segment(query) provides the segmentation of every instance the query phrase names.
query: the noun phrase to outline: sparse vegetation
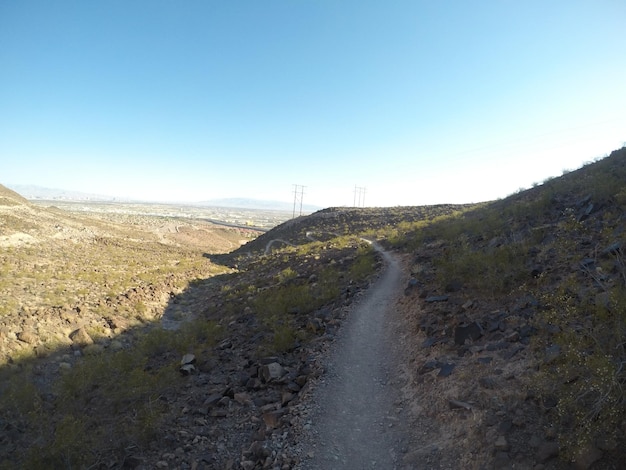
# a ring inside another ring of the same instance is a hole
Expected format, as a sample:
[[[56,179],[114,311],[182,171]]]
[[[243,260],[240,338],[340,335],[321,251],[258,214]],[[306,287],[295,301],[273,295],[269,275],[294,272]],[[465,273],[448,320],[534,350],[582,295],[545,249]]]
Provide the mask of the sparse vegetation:
[[[626,420],[626,341],[626,279],[623,254],[624,212],[624,193],[626,185],[626,150],[622,149],[606,159],[577,171],[568,171],[562,176],[501,201],[446,216],[438,220],[432,219],[390,228],[386,237],[390,245],[414,254],[422,262],[416,278],[441,292],[461,292],[462,297],[508,314],[509,322],[515,324],[532,319],[523,332],[537,331],[531,344],[536,363],[529,362],[527,368],[539,367],[539,373],[527,375],[523,382],[531,394],[538,390],[541,406],[549,407],[542,426],[557,430],[561,459],[579,463],[588,459],[592,449],[603,449],[597,455],[622,461],[623,455],[619,451],[626,439],[623,424]],[[433,306],[431,310],[452,314],[447,308]],[[507,331],[515,337],[522,330],[518,327]],[[459,318],[469,318],[462,308]]]
[[[560,459],[580,462],[592,449],[599,450],[608,467],[623,460],[626,414],[626,266],[624,255],[626,195],[626,149],[607,158],[499,201],[481,205],[375,209],[328,209],[296,222],[288,222],[228,255],[210,255],[197,244],[169,244],[136,226],[109,227],[105,224],[54,216],[55,224],[72,228],[74,237],[84,225],[91,232],[77,239],[68,236],[0,247],[0,308],[3,366],[0,372],[0,468],[65,468],[120,466],[132,454],[150,455],[152,463],[163,456],[164,434],[186,453],[188,441],[216,450],[219,445],[238,458],[245,443],[213,442],[221,432],[219,418],[248,409],[257,390],[258,409],[279,415],[304,383],[302,359],[321,337],[332,337],[338,323],[338,311],[369,283],[381,264],[378,254],[358,236],[373,238],[404,255],[412,275],[401,304],[410,312],[416,348],[413,386],[430,390],[431,406],[425,412],[456,426],[454,445],[467,454],[467,467],[484,465],[504,452],[524,464],[550,463],[546,468],[561,468],[555,458],[536,463],[536,447],[557,440]],[[3,210],[13,210],[1,223],[37,236],[38,224],[14,214],[24,204],[8,197]],[[281,378],[263,379],[262,367],[279,360],[291,365]],[[253,435],[267,415],[237,421]],[[452,376],[432,378],[431,371],[445,364],[456,367]],[[193,354],[193,366],[181,375],[181,356]],[[494,453],[492,443],[505,434],[511,440]],[[177,323],[177,330],[159,327],[160,317]],[[69,338],[80,329],[85,345]],[[291,242],[273,245],[266,251],[271,238]],[[461,403],[461,409],[450,407],[449,398]],[[466,339],[456,334],[472,327]]]
[[[34,439],[17,438],[0,453],[0,468],[12,468],[17,458],[27,468],[84,468],[102,463],[104,458],[122,463],[130,448],[145,451],[160,434],[174,410],[168,406],[184,386],[179,370],[181,357],[189,353],[198,358],[197,368],[208,369],[218,342],[244,341],[254,357],[288,353],[313,337],[323,333],[326,319],[309,322],[318,308],[329,308],[351,297],[376,270],[377,259],[369,246],[354,236],[322,232],[302,237],[298,246],[284,245],[265,256],[240,259],[239,273],[215,264],[215,256],[207,256],[194,245],[175,246],[142,231],[142,225],[108,227],[100,221],[80,219],[89,232],[80,229],[71,236],[39,240],[36,245],[6,246],[0,254],[3,293],[16,303],[4,302],[2,308],[7,318],[37,318],[28,335],[14,340],[15,349],[6,350],[4,373],[9,378],[0,384],[0,418]],[[254,318],[243,337],[229,337],[233,324],[241,321],[242,315]],[[153,325],[166,307],[169,320],[183,323],[177,330],[166,330]],[[67,326],[64,333],[47,332],[40,320],[56,317]],[[72,218],[55,209],[52,233]],[[44,350],[49,358],[42,372],[39,364]],[[73,344],[71,336],[81,329],[81,343]],[[33,222],[34,236],[42,231],[37,222]],[[206,302],[210,295],[219,296],[220,302]],[[36,372],[42,379],[32,380]]]

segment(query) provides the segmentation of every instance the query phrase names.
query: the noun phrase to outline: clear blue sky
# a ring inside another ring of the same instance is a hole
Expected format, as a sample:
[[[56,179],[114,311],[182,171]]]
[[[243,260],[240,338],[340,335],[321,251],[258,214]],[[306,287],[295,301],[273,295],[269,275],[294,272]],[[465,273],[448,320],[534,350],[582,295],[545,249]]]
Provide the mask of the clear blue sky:
[[[502,197],[610,152],[626,142],[626,4],[623,0],[347,1],[330,0],[168,1],[62,1],[0,0],[0,183],[35,185],[149,200],[196,201],[230,196],[293,201],[293,184],[306,185],[304,203],[324,206],[353,204],[355,186],[366,187],[365,205],[401,205],[480,201]]]

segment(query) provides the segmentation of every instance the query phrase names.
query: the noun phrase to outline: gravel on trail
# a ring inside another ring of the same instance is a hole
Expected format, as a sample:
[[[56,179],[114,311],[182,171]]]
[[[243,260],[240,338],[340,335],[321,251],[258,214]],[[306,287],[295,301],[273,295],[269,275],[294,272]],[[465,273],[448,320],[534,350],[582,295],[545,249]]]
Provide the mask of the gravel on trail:
[[[304,460],[301,465],[301,470],[330,469],[392,469],[401,468],[401,455],[406,451],[408,443],[407,439],[405,413],[401,406],[400,388],[396,382],[396,369],[400,353],[390,318],[396,297],[400,295],[402,271],[396,258],[374,245],[385,260],[386,268],[384,272],[355,307],[349,316],[330,352],[324,377],[313,392],[313,409],[309,418],[308,429],[309,439],[303,445]]]

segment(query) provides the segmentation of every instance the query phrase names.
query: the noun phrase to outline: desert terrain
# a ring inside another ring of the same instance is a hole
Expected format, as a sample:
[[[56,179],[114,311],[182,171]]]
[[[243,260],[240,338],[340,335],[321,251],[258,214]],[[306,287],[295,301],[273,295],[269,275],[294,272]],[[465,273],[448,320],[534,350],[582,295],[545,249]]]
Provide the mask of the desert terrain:
[[[237,221],[224,225],[191,215],[51,207],[32,203],[4,187],[0,195],[0,258],[2,302],[0,309],[0,468],[271,469],[356,468],[438,469],[623,469],[626,423],[624,386],[626,273],[622,253],[626,203],[626,149],[621,149],[604,159],[501,200],[481,204],[383,208],[331,208],[286,221],[264,232]]]

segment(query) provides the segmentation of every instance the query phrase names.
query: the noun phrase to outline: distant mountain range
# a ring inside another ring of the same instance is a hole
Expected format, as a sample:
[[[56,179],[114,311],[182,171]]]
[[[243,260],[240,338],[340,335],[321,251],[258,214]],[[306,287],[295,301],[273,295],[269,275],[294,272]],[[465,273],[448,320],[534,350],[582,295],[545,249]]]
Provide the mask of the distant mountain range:
[[[5,186],[15,191],[27,199],[32,200],[54,200],[77,201],[110,202],[131,202],[131,200],[123,198],[118,198],[111,196],[73,191],[54,188],[50,188],[33,185],[16,185],[6,184]]]
[[[27,199],[32,200],[51,200],[85,202],[107,202],[130,203],[146,203],[149,201],[142,201],[97,194],[43,187],[34,185],[14,185],[9,184],[4,185]],[[221,198],[210,200],[185,203],[185,205],[192,205],[214,207],[237,208],[262,210],[293,211],[293,203],[281,201],[265,200],[246,198]],[[322,208],[321,207],[312,205],[302,205],[302,212],[307,213],[314,212]],[[296,206],[296,212],[300,213],[300,206]],[[157,201],[162,204],[165,201]],[[178,202],[171,201],[173,204]]]

